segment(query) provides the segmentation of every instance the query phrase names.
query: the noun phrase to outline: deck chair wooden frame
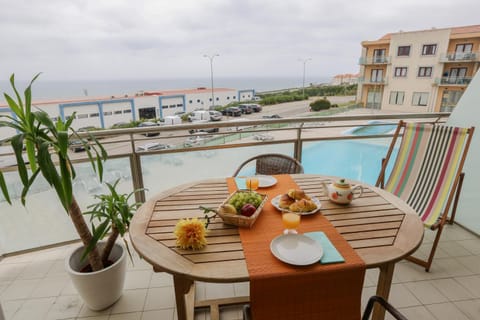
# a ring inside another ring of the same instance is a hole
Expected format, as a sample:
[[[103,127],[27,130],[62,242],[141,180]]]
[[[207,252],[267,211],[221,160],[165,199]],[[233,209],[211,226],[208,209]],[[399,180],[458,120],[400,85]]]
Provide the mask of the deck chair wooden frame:
[[[386,156],[382,161],[382,167],[376,185],[396,195],[408,203],[419,215],[426,227],[437,231],[428,259],[424,260],[411,256],[405,258],[422,266],[429,272],[444,224],[448,221],[448,212],[452,209],[450,224],[453,222],[464,175],[462,171],[474,131],[474,127],[466,128],[453,127],[440,124],[420,123],[408,123],[400,121],[394,135]],[[388,179],[385,184],[386,170],[397,142],[401,136],[401,141],[395,161]]]
[[[286,155],[282,154],[273,153],[263,154],[252,157],[244,161],[237,169],[233,175],[235,178],[243,168],[252,162],[255,162],[255,174],[273,175],[274,174],[288,174],[303,173],[304,171],[302,164],[296,159]]]

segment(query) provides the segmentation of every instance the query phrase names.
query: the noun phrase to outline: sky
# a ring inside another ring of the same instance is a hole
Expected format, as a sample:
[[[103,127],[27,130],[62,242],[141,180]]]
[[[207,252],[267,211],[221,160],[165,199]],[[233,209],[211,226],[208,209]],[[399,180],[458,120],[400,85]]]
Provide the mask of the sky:
[[[361,54],[361,41],[375,40],[387,33],[479,24],[480,1],[476,0],[402,0],[398,1],[314,0],[117,0],[0,0],[0,80],[7,80],[11,73],[15,73],[17,79],[29,79],[38,72],[42,72],[42,79],[49,80],[188,78],[210,76],[210,60],[203,56],[217,54],[212,64],[215,75],[221,77],[288,77],[302,74],[305,60],[306,75],[327,77],[345,73],[357,73],[359,69],[358,60]]]

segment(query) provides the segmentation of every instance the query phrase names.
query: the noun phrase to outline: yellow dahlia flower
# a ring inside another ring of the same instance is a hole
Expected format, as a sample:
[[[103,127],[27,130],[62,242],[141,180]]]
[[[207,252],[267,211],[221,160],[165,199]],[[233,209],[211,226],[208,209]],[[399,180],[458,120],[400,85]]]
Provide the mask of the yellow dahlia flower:
[[[205,222],[196,218],[190,219],[182,219],[177,223],[175,228],[174,233],[176,237],[176,245],[183,249],[192,249],[197,250],[203,248],[207,243],[206,236],[207,230],[205,226]]]

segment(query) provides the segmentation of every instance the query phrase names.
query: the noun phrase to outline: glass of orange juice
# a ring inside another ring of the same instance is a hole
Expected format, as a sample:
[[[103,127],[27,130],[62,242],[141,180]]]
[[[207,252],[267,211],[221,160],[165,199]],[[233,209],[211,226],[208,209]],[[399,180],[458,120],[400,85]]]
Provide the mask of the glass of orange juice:
[[[285,234],[297,234],[296,228],[299,226],[301,218],[302,217],[298,214],[290,212],[287,212],[282,214],[282,221],[285,228],[284,233]]]
[[[258,178],[252,177],[250,177],[246,179],[246,185],[247,189],[251,190],[252,191],[257,190],[259,186],[259,182]]]

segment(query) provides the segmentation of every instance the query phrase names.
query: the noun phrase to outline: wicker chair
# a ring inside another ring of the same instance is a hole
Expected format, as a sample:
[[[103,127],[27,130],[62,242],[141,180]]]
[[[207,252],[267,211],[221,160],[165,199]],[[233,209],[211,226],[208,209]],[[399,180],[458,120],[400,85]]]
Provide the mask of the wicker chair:
[[[238,168],[233,175],[235,178],[243,168],[251,163],[255,162],[255,174],[271,175],[276,174],[287,174],[304,173],[303,167],[300,162],[293,158],[289,156],[281,154],[275,154],[264,154],[255,156],[243,162]]]

